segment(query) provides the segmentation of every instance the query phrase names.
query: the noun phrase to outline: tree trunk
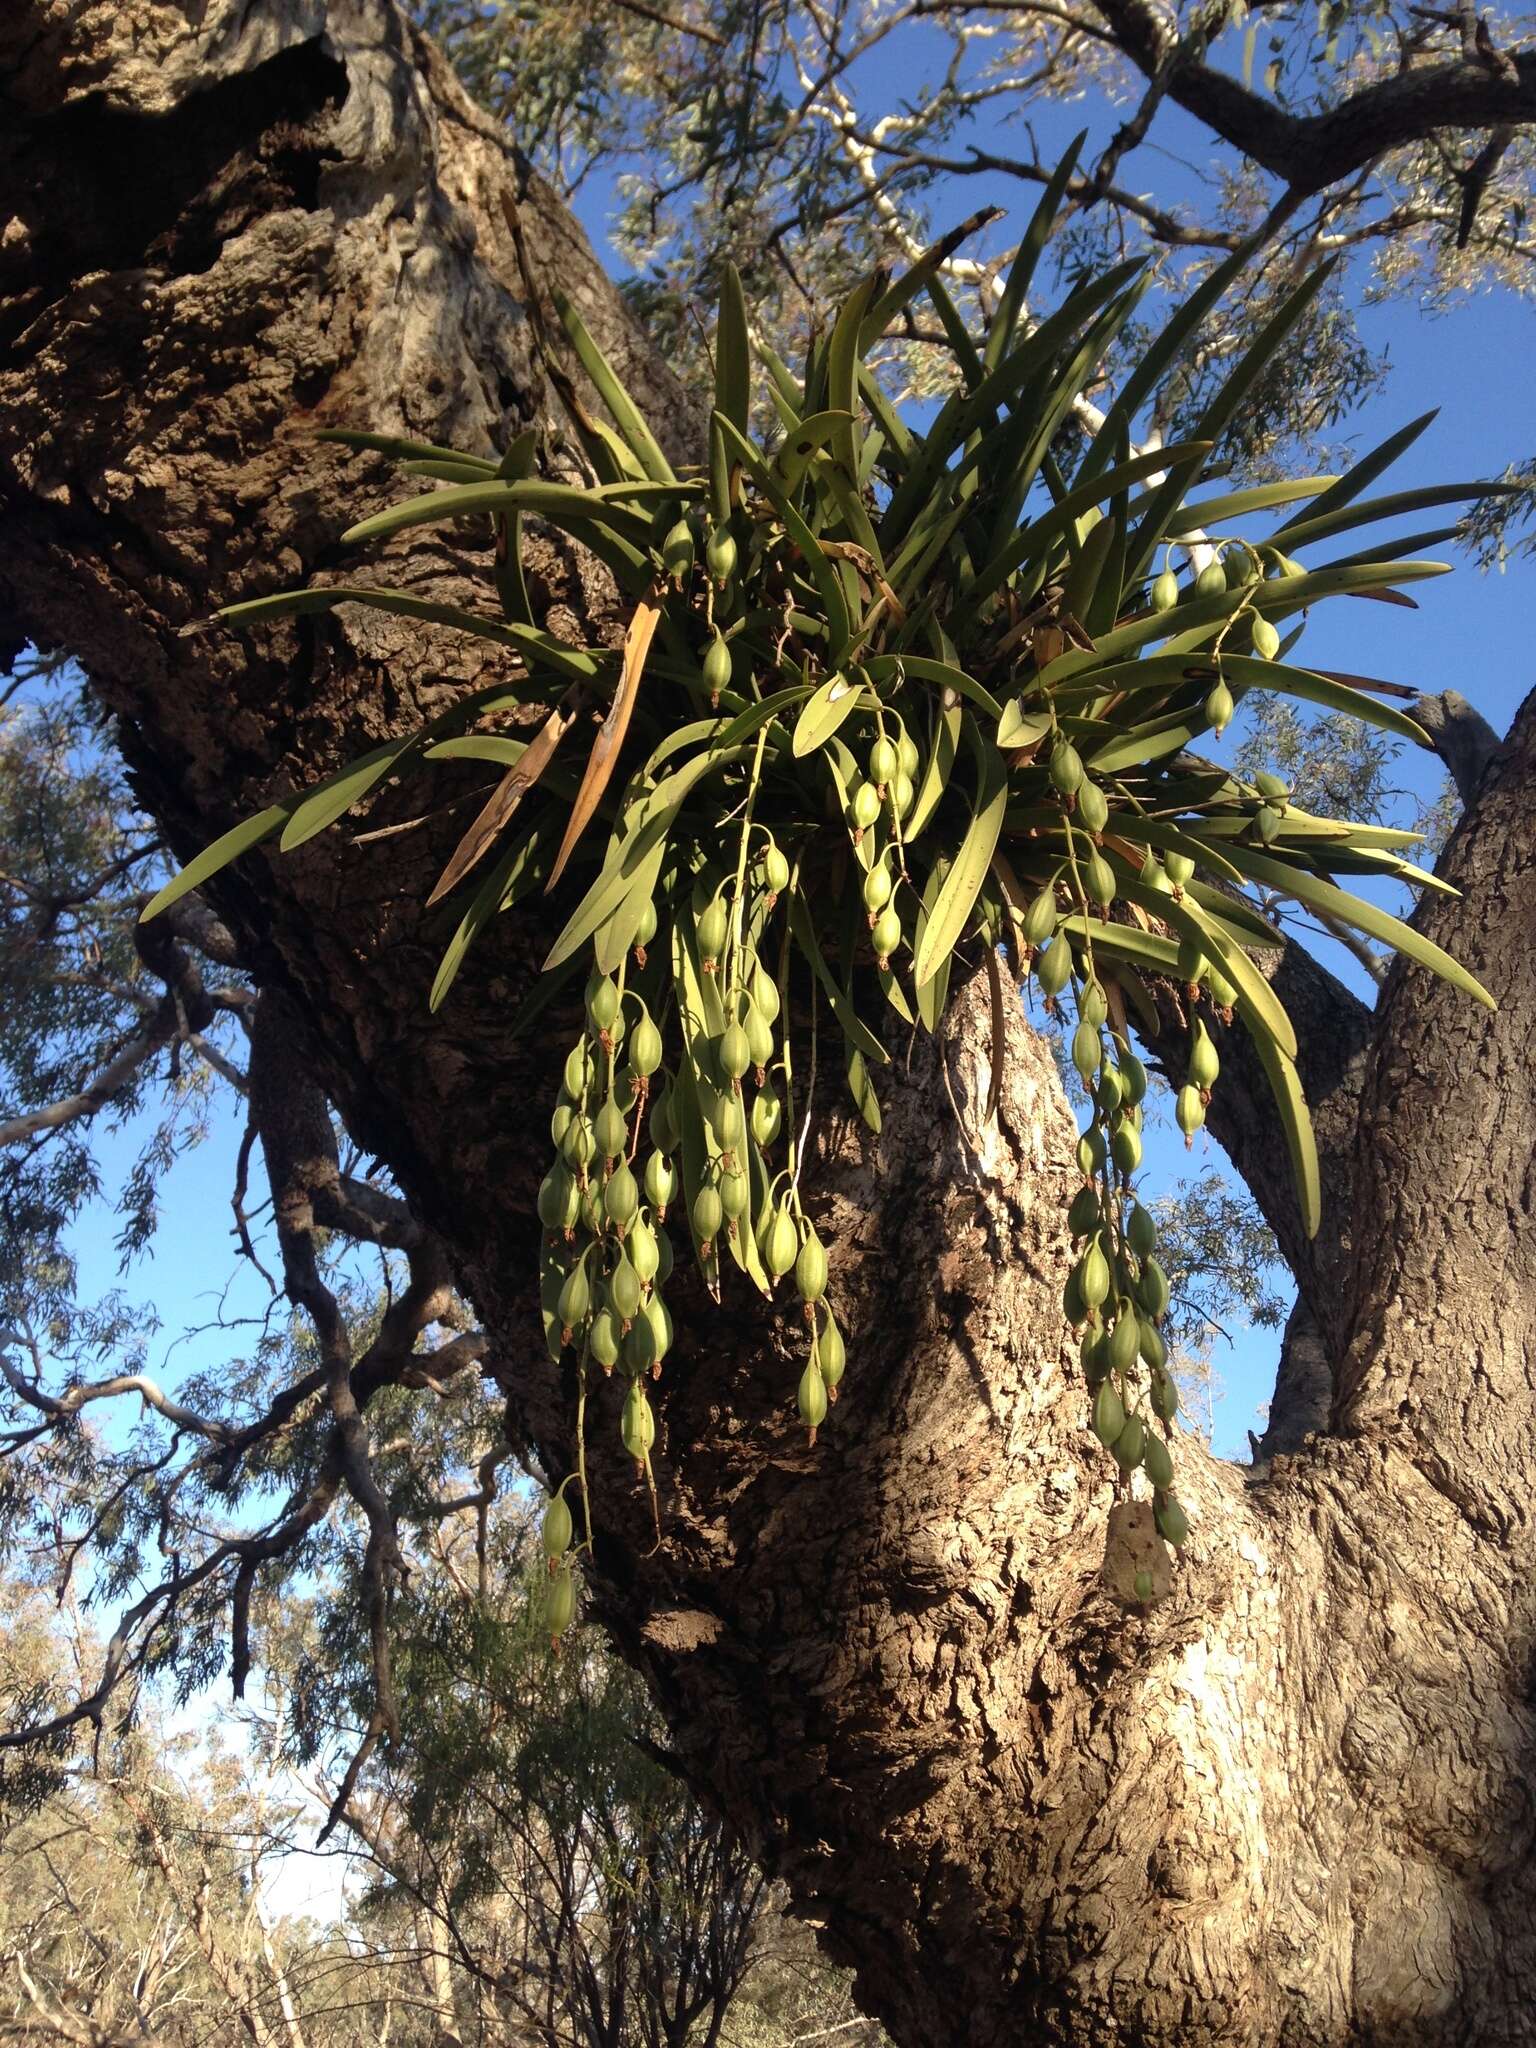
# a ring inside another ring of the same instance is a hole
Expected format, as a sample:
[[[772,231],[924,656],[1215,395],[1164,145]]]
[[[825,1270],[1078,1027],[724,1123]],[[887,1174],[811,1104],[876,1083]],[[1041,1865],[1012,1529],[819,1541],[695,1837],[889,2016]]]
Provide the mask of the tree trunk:
[[[1289,956],[1286,996],[1305,1011],[1332,1200],[1318,1245],[1299,1239],[1269,1117],[1232,1045],[1223,1137],[1295,1256],[1303,1297],[1265,1462],[1250,1472],[1178,1449],[1195,1532],[1157,1605],[1126,1607],[1104,1565],[1113,1492],[1059,1316],[1071,1123],[1049,1056],[1017,1011],[996,1049],[972,997],[891,1068],[880,1141],[838,1123],[829,1081],[810,1193],[851,1355],[842,1399],[813,1451],[793,1421],[794,1332],[736,1291],[719,1312],[688,1295],[658,1401],[662,1545],[618,1451],[617,1388],[595,1401],[596,1605],[655,1688],[690,1776],[747,1834],[904,2045],[1526,2042],[1536,1984],[1531,1678],[1536,1440],[1533,1113],[1523,1066],[1535,1016],[1530,706],[1445,859],[1465,898],[1426,916],[1501,1000],[1493,1022],[1418,970],[1396,970],[1374,1017]],[[119,727],[138,790],[182,853],[498,672],[484,645],[367,613],[237,635],[208,617],[213,605],[342,572],[341,528],[398,489],[383,462],[312,442],[316,426],[366,426],[495,450],[533,421],[560,462],[500,195],[516,194],[536,272],[571,292],[656,421],[687,442],[689,412],[606,285],[581,234],[387,0],[215,0],[197,12],[148,0],[21,0],[0,21],[0,174],[12,224],[0,237],[0,623],[78,654]],[[484,781],[464,766],[431,783],[430,817],[387,838],[249,855],[210,892],[261,975],[300,1003],[327,1088],[447,1242],[494,1343],[514,1436],[557,1474],[569,1463],[574,1389],[539,1341],[533,1205],[565,1016],[512,1045],[504,1025],[542,950],[537,910],[498,922],[435,1023],[424,996],[455,915],[420,908]],[[486,552],[419,528],[394,545],[383,581],[483,605]],[[555,616],[611,633],[604,595],[567,548],[541,544],[534,582]],[[418,818],[421,782],[376,804],[367,831]],[[999,1116],[982,1121],[992,1056],[1007,1061]]]

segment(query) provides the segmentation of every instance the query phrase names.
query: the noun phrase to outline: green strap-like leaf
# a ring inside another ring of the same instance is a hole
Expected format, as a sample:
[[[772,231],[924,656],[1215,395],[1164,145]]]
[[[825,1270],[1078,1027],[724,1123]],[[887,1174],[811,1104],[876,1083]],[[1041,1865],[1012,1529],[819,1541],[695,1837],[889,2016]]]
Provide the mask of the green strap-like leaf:
[[[600,496],[601,489],[587,490],[536,480],[492,480],[483,483],[449,487],[398,503],[347,529],[340,538],[348,546],[387,537],[412,526],[482,514],[501,515],[520,510],[540,516],[583,538],[591,528],[603,527],[636,548],[649,540],[650,521],[629,509],[619,498]]]
[[[1320,1169],[1313,1126],[1294,1062],[1266,1033],[1249,1033],[1264,1070],[1282,1123],[1299,1204],[1303,1229],[1309,1238],[1316,1236],[1321,1221],[1321,1190]]]
[[[535,627],[490,620],[456,607],[425,600],[392,589],[361,586],[333,586],[325,588],[282,593],[221,608],[217,616],[236,626],[258,624],[275,617],[323,613],[342,603],[355,603],[374,609],[448,626],[492,642],[573,679],[592,679],[615,662],[609,651],[575,649]]]
[[[744,462],[776,509],[791,541],[799,550],[816,585],[827,616],[831,657],[835,661],[842,658],[851,637],[852,627],[839,578],[798,509],[753,444],[717,412],[720,429],[728,448]]]
[[[989,325],[983,358],[986,369],[994,369],[1012,343],[1016,327],[1025,310],[1029,288],[1038,263],[1056,223],[1062,200],[1089,131],[1083,130],[1072,140],[1048,181],[1019,244],[995,312]]]
[[[914,965],[914,978],[919,987],[930,979],[953,951],[968,924],[992,861],[1002,827],[1008,792],[1006,768],[995,747],[976,739],[980,763],[975,811],[926,924]]]
[[[293,809],[295,799],[271,807],[242,821],[205,848],[154,895],[141,913],[140,922],[149,921],[216,874],[242,854],[280,831]]]
[[[1303,517],[1314,518],[1328,514],[1338,507],[1350,503],[1409,448],[1434,421],[1438,414],[1437,408],[1430,410],[1390,436],[1346,470],[1339,480],[1318,498],[1305,515],[1297,514],[1294,522],[1282,523],[1274,537],[1277,543],[1288,546],[1285,537],[1291,524],[1300,522]]]
[[[429,1007],[434,1013],[445,1000],[476,937],[492,919],[537,888],[547,867],[554,826],[543,820],[492,865],[465,912],[440,961],[429,998]]]
[[[486,476],[496,475],[498,465],[495,459],[474,456],[439,444],[424,443],[396,436],[343,429],[321,429],[314,435],[317,441],[384,453],[399,461],[418,460],[440,460],[477,466]]]
[[[366,753],[308,793],[293,809],[280,837],[280,851],[291,852],[332,824],[389,774],[418,744],[422,736],[419,730]]]
[[[625,443],[648,477],[663,484],[675,483],[674,473],[633,400],[585,325],[573,304],[562,292],[553,293],[556,310],[582,364],[613,419]]]
[[[839,673],[829,678],[812,693],[803,706],[794,729],[791,752],[801,759],[825,745],[859,704],[862,694],[861,686],[855,678]]]
[[[751,396],[751,354],[746,303],[740,277],[735,265],[727,260],[723,267],[720,300],[715,339],[715,407],[743,433],[749,431]]]
[[[869,1060],[882,1064],[889,1062],[889,1054],[853,1009],[825,960],[810,912],[802,893],[797,889],[789,901],[789,923],[791,932],[822,987],[846,1040]]]

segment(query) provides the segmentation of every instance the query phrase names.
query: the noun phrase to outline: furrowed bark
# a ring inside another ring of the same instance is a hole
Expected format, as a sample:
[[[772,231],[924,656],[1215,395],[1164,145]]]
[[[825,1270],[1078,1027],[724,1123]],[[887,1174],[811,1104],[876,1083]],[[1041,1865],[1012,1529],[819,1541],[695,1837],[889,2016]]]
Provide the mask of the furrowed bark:
[[[1357,1244],[1334,1232],[1321,1336],[1332,1371],[1351,1332],[1340,1430],[1250,1475],[1178,1445],[1195,1535],[1153,1607],[1124,1604],[1125,1544],[1107,1547],[1114,1496],[1059,1316],[1071,1124],[1047,1052],[1010,1007],[998,1117],[983,1121],[994,1056],[980,989],[964,993],[940,1039],[893,1047],[880,1141],[843,1122],[824,1076],[822,1137],[806,1183],[851,1349],[843,1396],[813,1452],[792,1420],[799,1330],[732,1287],[718,1312],[677,1284],[678,1344],[658,1393],[662,1543],[617,1446],[617,1388],[592,1395],[597,1607],[661,1698],[690,1775],[753,1839],[903,2044],[1408,2044],[1526,2040],[1536,1979],[1529,1678],[1533,1638],[1526,1349],[1531,1247],[1526,1096],[1515,1086],[1530,993],[1529,744],[1524,725],[1451,851],[1466,893],[1455,942],[1507,1005],[1490,1025],[1411,970],[1387,991],[1361,1126]],[[537,421],[559,460],[499,196],[515,186],[535,264],[574,295],[655,422],[687,438],[687,415],[569,221],[383,0],[123,9],[29,2],[0,20],[0,183],[19,224],[0,243],[0,603],[15,632],[77,651],[113,711],[141,793],[181,853],[499,673],[494,657],[441,633],[364,613],[239,636],[208,618],[213,604],[341,572],[340,530],[397,489],[384,464],[313,443],[313,426],[368,426],[490,449]],[[446,1246],[486,1326],[517,1439],[557,1475],[569,1466],[575,1383],[544,1358],[536,1314],[534,1196],[568,1009],[513,1044],[505,1026],[549,938],[543,910],[497,921],[435,1022],[424,999],[456,911],[421,908],[489,783],[457,766],[383,796],[365,827],[246,859],[211,891],[244,956],[300,1010],[329,1091]],[[378,580],[485,604],[486,551],[421,530],[398,543]],[[624,626],[569,552],[542,543],[532,564],[541,601],[582,637]],[[1233,1107],[1230,1142],[1258,1187],[1268,1121]],[[1488,1114],[1499,1200],[1483,1189]]]

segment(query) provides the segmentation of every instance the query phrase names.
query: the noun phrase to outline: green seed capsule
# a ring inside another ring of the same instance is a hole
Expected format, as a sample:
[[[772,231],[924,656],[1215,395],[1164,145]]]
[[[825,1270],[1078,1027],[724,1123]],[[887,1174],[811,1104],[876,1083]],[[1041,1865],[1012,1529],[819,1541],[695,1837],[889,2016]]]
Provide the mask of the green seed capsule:
[[[576,1112],[574,1105],[563,1099],[558,1102],[551,1116],[550,1125],[551,1139],[558,1149]]]
[[[828,1262],[826,1252],[812,1229],[802,1244],[795,1263],[795,1282],[802,1300],[811,1303],[819,1301],[825,1292],[828,1279]]]
[[[1183,853],[1168,850],[1163,856],[1163,863],[1170,880],[1180,888],[1190,883],[1195,871],[1195,861]]]
[[[737,569],[738,552],[736,540],[728,528],[721,526],[712,530],[707,539],[705,553],[706,563],[710,576],[717,585],[725,585]]]
[[[641,1215],[636,1218],[626,1240],[629,1259],[643,1286],[649,1286],[654,1280],[659,1269],[660,1257],[657,1236],[649,1222]]]
[[[1054,885],[1046,885],[1031,901],[1023,917],[1023,933],[1026,941],[1031,947],[1040,948],[1055,932],[1057,920],[1057,909]]]
[[[1236,989],[1221,970],[1212,964],[1207,975],[1207,988],[1211,1001],[1218,1009],[1230,1010],[1236,1000]]]
[[[915,783],[910,775],[898,769],[893,781],[889,784],[889,799],[892,811],[897,819],[904,818],[911,809],[915,798]]]
[[[1076,1155],[1078,1166],[1085,1178],[1094,1176],[1103,1168],[1107,1155],[1107,1146],[1102,1130],[1094,1123],[1079,1138]]]
[[[896,748],[890,740],[882,736],[873,743],[869,753],[867,765],[869,781],[877,785],[882,786],[892,782],[899,771],[899,759]]]
[[[1154,1515],[1158,1529],[1165,1539],[1176,1548],[1181,1548],[1188,1538],[1189,1526],[1185,1511],[1175,1497],[1168,1493],[1160,1493],[1154,1496]]]
[[[1132,1208],[1126,1223],[1126,1237],[1132,1251],[1141,1259],[1149,1258],[1155,1249],[1157,1238],[1157,1231],[1155,1221],[1150,1212],[1137,1202]]]
[[[703,1187],[695,1198],[692,1209],[692,1220],[695,1233],[701,1243],[708,1243],[718,1235],[723,1217],[723,1207],[720,1195],[714,1187]]]
[[[732,1080],[739,1080],[753,1063],[751,1045],[747,1032],[741,1024],[731,1021],[722,1033],[718,1049],[719,1068]]]
[[[872,913],[878,913],[883,909],[893,893],[893,885],[889,872],[882,862],[872,867],[865,877],[862,887],[862,899],[867,910]]]
[[[1151,608],[1157,612],[1164,612],[1171,609],[1178,603],[1179,587],[1177,579],[1171,570],[1165,569],[1153,582],[1150,593]]]
[[[1142,1460],[1143,1466],[1154,1488],[1165,1491],[1171,1487],[1173,1476],[1173,1462],[1166,1443],[1163,1438],[1154,1434],[1148,1434]]]
[[[663,1051],[659,1030],[649,1016],[643,1016],[629,1040],[629,1063],[634,1073],[647,1080],[660,1065]]]
[[[1127,1099],[1132,1105],[1140,1104],[1145,1098],[1148,1082],[1145,1068],[1139,1059],[1127,1050],[1121,1052],[1119,1064]]]
[[[789,885],[790,869],[788,859],[776,844],[770,844],[763,858],[763,872],[765,884],[771,894],[781,893]]]
[[[609,1159],[618,1157],[624,1150],[628,1134],[626,1121],[611,1094],[599,1110],[593,1126],[597,1145],[603,1156]]]
[[[713,897],[698,921],[697,940],[702,960],[714,963],[724,948],[728,933],[728,917],[726,908],[720,896]]]
[[[608,1283],[609,1301],[621,1324],[628,1324],[638,1312],[643,1298],[641,1277],[628,1256],[620,1258]]]
[[[658,1288],[665,1285],[671,1276],[674,1264],[674,1256],[670,1236],[663,1227],[656,1232],[658,1263],[654,1285]]]
[[[1113,1370],[1122,1375],[1131,1371],[1135,1364],[1139,1349],[1139,1327],[1134,1305],[1122,1296],[1114,1325],[1108,1341],[1109,1364]]]
[[[1265,844],[1271,843],[1277,835],[1283,819],[1281,809],[1267,803],[1260,807],[1254,822],[1258,837]]]
[[[1100,1032],[1084,1018],[1080,1020],[1074,1031],[1071,1049],[1071,1055],[1075,1068],[1085,1083],[1091,1080],[1102,1060],[1102,1043]]]
[[[898,742],[898,772],[905,775],[910,779],[916,776],[920,760],[918,748],[909,735],[903,732]]]
[[[746,1019],[746,1028],[751,1065],[760,1070],[766,1067],[772,1059],[775,1047],[771,1029],[763,1017],[761,1012],[754,1004],[749,1006]]]
[[[1143,1568],[1135,1574],[1134,1587],[1136,1598],[1144,1603],[1151,1599],[1154,1591],[1154,1582],[1152,1572]]]
[[[1164,1422],[1171,1422],[1178,1412],[1179,1402],[1178,1389],[1171,1375],[1164,1371],[1154,1371],[1150,1377],[1150,1400],[1155,1414]]]
[[[1235,705],[1231,692],[1224,682],[1218,681],[1206,697],[1204,707],[1204,718],[1219,735],[1231,721],[1234,713]]]
[[[1254,786],[1262,796],[1277,802],[1282,802],[1288,798],[1291,792],[1289,784],[1281,777],[1269,771],[1259,771],[1254,778]]]
[[[1090,1389],[1097,1388],[1109,1374],[1110,1364],[1108,1341],[1104,1329],[1090,1326],[1085,1332],[1080,1345],[1079,1358],[1085,1381]]]
[[[723,1094],[717,1098],[711,1117],[712,1131],[722,1152],[733,1152],[741,1143],[746,1126],[741,1100],[733,1094]]]
[[[571,1626],[575,1616],[576,1596],[574,1579],[569,1567],[563,1567],[550,1577],[544,1593],[544,1626],[555,1644]]]
[[[1070,741],[1063,739],[1058,741],[1052,752],[1049,765],[1050,780],[1059,793],[1065,796],[1073,796],[1082,784],[1084,772],[1080,757]]]
[[[619,1012],[620,998],[618,988],[610,976],[594,977],[588,989],[586,1007],[593,1030],[598,1033],[610,1032]]]
[[[1154,1371],[1166,1370],[1166,1350],[1155,1324],[1143,1315],[1139,1320],[1140,1347],[1142,1356]]]
[[[759,960],[754,960],[750,976],[750,994],[752,1002],[770,1026],[777,1020],[780,1010],[780,1000],[777,985]]]
[[[648,901],[643,907],[640,918],[633,935],[632,944],[637,950],[647,947],[654,938],[658,924],[658,915],[654,901]]]
[[[1142,1142],[1139,1134],[1129,1119],[1121,1118],[1115,1124],[1111,1137],[1111,1153],[1117,1170],[1124,1176],[1128,1176],[1136,1171],[1142,1160]]]
[[[878,790],[873,783],[863,782],[853,793],[850,804],[852,819],[855,828],[862,831],[869,829],[874,825],[880,815],[880,800]]]
[[[574,1047],[568,1056],[563,1071],[563,1084],[566,1093],[573,1103],[581,1101],[593,1077],[593,1065],[587,1044],[584,1039]]]
[[[642,1312],[643,1318],[649,1322],[654,1335],[656,1360],[663,1360],[672,1347],[675,1332],[671,1315],[659,1291],[653,1291]]]
[[[758,1091],[753,1103],[751,1122],[754,1140],[762,1149],[770,1146],[776,1138],[782,1125],[782,1101],[769,1090]]]
[[[648,1121],[648,1129],[651,1141],[658,1152],[668,1155],[676,1148],[679,1138],[670,1084],[654,1098]]]
[[[655,1438],[655,1420],[641,1378],[636,1378],[631,1383],[625,1402],[621,1420],[621,1438],[625,1450],[639,1465],[644,1466]]]
[[[1203,1126],[1205,1119],[1205,1108],[1198,1089],[1190,1085],[1179,1088],[1176,1098],[1175,1113],[1177,1124],[1188,1140]]]
[[[1126,1419],[1122,1402],[1112,1380],[1106,1379],[1099,1384],[1094,1393],[1091,1414],[1091,1428],[1098,1440],[1107,1447],[1114,1444],[1124,1428]]]
[[[1176,970],[1177,978],[1187,986],[1196,986],[1207,971],[1208,963],[1199,942],[1186,935],[1179,942]]]
[[[823,1380],[829,1391],[834,1391],[840,1384],[846,1370],[846,1354],[843,1337],[829,1310],[815,1342],[815,1354]]]
[[[633,1174],[627,1164],[620,1164],[607,1181],[603,1194],[604,1207],[608,1216],[621,1231],[632,1221],[639,1207],[639,1193]]]
[[[667,1207],[674,1200],[678,1185],[678,1171],[661,1152],[652,1152],[646,1164],[643,1183],[646,1198],[659,1216],[663,1216]]]
[[[1214,1044],[1202,1020],[1197,1018],[1193,1026],[1189,1068],[1189,1080],[1197,1089],[1208,1091],[1213,1087],[1219,1075],[1220,1061]]]
[[[1085,777],[1077,795],[1077,814],[1085,830],[1096,836],[1104,830],[1109,818],[1109,803],[1102,790],[1093,782]]]
[[[1072,1268],[1063,1287],[1062,1304],[1064,1318],[1069,1325],[1075,1328],[1087,1321],[1089,1310],[1082,1296],[1081,1283],[1081,1268],[1080,1263]]]
[[[1138,1293],[1144,1307],[1153,1318],[1160,1318],[1166,1313],[1171,1297],[1170,1283],[1164,1269],[1155,1257],[1149,1255],[1143,1259]]]
[[[1099,1244],[1096,1240],[1088,1249],[1078,1266],[1079,1284],[1082,1299],[1089,1308],[1096,1308],[1106,1299],[1110,1291],[1111,1277],[1108,1263]]]
[[[669,529],[662,543],[662,557],[666,569],[678,583],[682,582],[692,569],[695,557],[694,533],[685,519],[680,519]]]
[[[873,947],[878,961],[883,965],[898,950],[902,937],[902,929],[899,916],[894,909],[887,907],[880,914],[876,920],[871,933]]]
[[[1106,1117],[1111,1117],[1119,1110],[1124,1096],[1123,1085],[1117,1068],[1107,1063],[1102,1070],[1094,1098],[1099,1111]]]
[[[542,1536],[543,1546],[548,1557],[558,1560],[570,1547],[574,1533],[571,1513],[562,1493],[557,1492],[549,1501],[542,1523]]]
[[[1084,984],[1079,1000],[1080,1015],[1093,1026],[1100,1027],[1105,1023],[1108,1013],[1108,1003],[1106,994],[1101,984],[1095,979]]]
[[[1255,655],[1262,659],[1273,660],[1279,651],[1280,637],[1274,625],[1266,618],[1261,616],[1255,619],[1252,630],[1252,642]]]
[[[1098,1230],[1102,1221],[1102,1216],[1098,1194],[1094,1186],[1088,1185],[1079,1189],[1073,1200],[1068,1213],[1068,1228],[1074,1238],[1085,1239]]]
[[[743,1172],[726,1170],[721,1172],[719,1179],[719,1191],[723,1213],[729,1221],[738,1221],[745,1213],[748,1205],[750,1191],[747,1177]]]
[[[1034,971],[1042,991],[1048,996],[1055,997],[1064,989],[1071,974],[1071,950],[1065,937],[1058,935],[1050,944],[1039,952],[1036,958]]]
[[[1107,861],[1095,852],[1082,869],[1084,886],[1090,899],[1102,909],[1106,909],[1114,902],[1116,887],[1114,872]]]
[[[547,1230],[564,1232],[573,1228],[579,1214],[580,1199],[577,1184],[563,1163],[557,1162],[540,1185],[537,1204],[539,1220]]]
[[[584,1258],[572,1268],[561,1288],[558,1306],[558,1314],[563,1330],[577,1331],[586,1320],[591,1304],[590,1286],[587,1278]]]
[[[825,1421],[828,1408],[828,1394],[825,1379],[814,1356],[807,1364],[800,1378],[797,1395],[797,1402],[800,1418],[809,1427],[813,1440],[816,1429]]]
[[[658,1361],[656,1333],[648,1317],[640,1312],[632,1322],[623,1339],[622,1357],[626,1370],[636,1374],[648,1374]]]
[[[1132,1415],[1127,1418],[1121,1431],[1113,1442],[1113,1454],[1122,1471],[1128,1474],[1136,1469],[1142,1462],[1147,1439],[1144,1423],[1138,1415]]]
[[[1144,856],[1139,876],[1143,886],[1157,890],[1161,893],[1171,893],[1173,884],[1165,869],[1154,853],[1149,849]]]
[[[1195,592],[1198,597],[1208,597],[1225,592],[1228,586],[1226,572],[1219,559],[1206,564],[1198,574],[1195,581]]]
[[[597,1237],[602,1235],[605,1227],[605,1219],[599,1187],[595,1180],[590,1180],[583,1191],[580,1221],[582,1226],[590,1236]]]
[[[764,1261],[771,1275],[776,1279],[787,1273],[796,1262],[799,1247],[798,1236],[790,1209],[785,1205],[775,1209],[769,1225],[763,1250]]]
[[[733,665],[730,646],[717,630],[705,654],[703,665],[703,678],[712,700],[731,683]]]

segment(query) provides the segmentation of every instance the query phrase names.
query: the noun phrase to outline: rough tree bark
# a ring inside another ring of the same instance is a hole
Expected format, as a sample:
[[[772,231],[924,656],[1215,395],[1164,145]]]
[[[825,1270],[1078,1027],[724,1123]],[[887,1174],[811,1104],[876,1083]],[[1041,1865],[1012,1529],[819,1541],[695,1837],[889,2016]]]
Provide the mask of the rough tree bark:
[[[1159,1605],[1128,1613],[1101,1578],[1111,1495],[1058,1318],[1068,1111],[1041,1045],[1010,1016],[1000,1116],[982,1126],[991,1048],[975,1005],[894,1065],[880,1142],[835,1127],[817,1157],[812,1198],[852,1356],[843,1401],[813,1453],[790,1421],[796,1370],[783,1328],[741,1298],[686,1316],[659,1397],[663,1544],[613,1454],[618,1418],[599,1402],[597,1606],[657,1691],[692,1779],[742,1825],[904,2045],[1510,2043],[1532,2039],[1536,1973],[1532,1723],[1536,1120],[1523,1062],[1536,1014],[1532,801],[1536,712],[1527,706],[1445,858],[1466,899],[1426,915],[1500,998],[1493,1023],[1418,971],[1396,971],[1373,1018],[1303,963],[1283,968],[1310,1037],[1331,1201],[1321,1244],[1302,1246],[1267,1115],[1237,1087],[1220,1133],[1298,1262],[1308,1366],[1283,1379],[1268,1459],[1250,1474],[1180,1447],[1196,1532]],[[535,419],[559,461],[499,197],[517,191],[537,268],[572,291],[659,421],[686,439],[686,409],[615,301],[578,231],[385,0],[212,0],[197,10],[139,0],[24,0],[0,18],[0,178],[11,220],[0,239],[0,615],[13,634],[74,649],[113,712],[141,795],[182,852],[487,676],[495,657],[403,622],[353,616],[240,638],[209,621],[210,605],[338,571],[341,526],[394,488],[383,464],[312,443],[316,425],[363,424],[492,448]],[[433,786],[461,807],[390,836],[250,857],[212,893],[259,975],[300,1009],[326,1086],[445,1241],[491,1336],[515,1434],[557,1473],[569,1457],[572,1388],[536,1342],[533,1210],[556,1030],[508,1045],[503,1024],[540,951],[537,915],[501,921],[435,1024],[424,997],[446,926],[418,908],[481,786],[467,768]],[[478,596],[486,562],[468,544],[418,532],[396,550],[385,581]],[[558,616],[602,610],[567,553],[545,549],[536,581]],[[415,819],[415,789],[375,807],[368,830]]]

